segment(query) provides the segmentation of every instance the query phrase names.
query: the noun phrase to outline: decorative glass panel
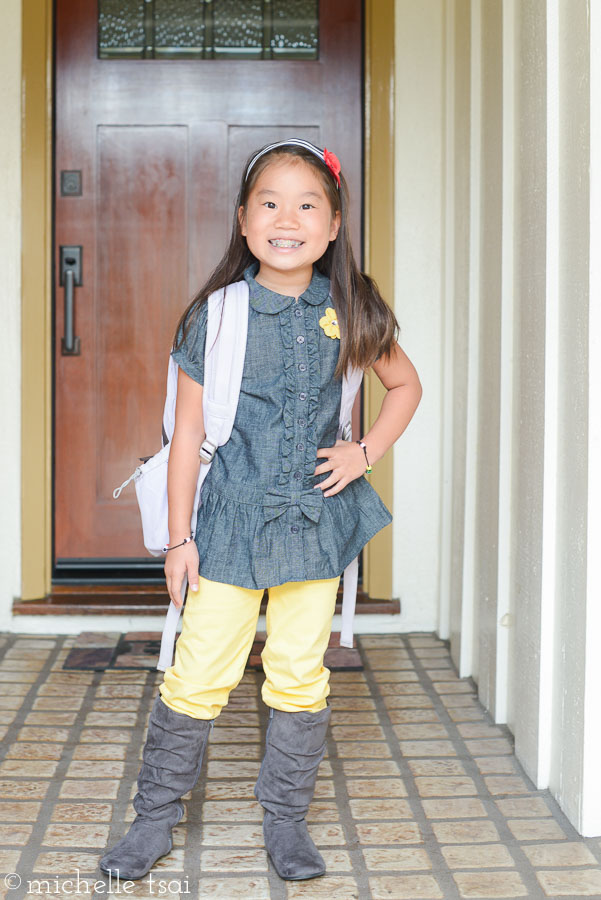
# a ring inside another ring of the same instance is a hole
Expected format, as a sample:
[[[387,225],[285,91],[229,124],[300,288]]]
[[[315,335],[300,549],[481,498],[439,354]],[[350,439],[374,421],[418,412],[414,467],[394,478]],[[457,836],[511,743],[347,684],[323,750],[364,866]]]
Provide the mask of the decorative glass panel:
[[[214,8],[213,17],[213,52],[215,56],[240,56],[261,58],[263,47],[263,0],[248,0],[244,3],[237,0],[220,0],[211,4]]]
[[[154,0],[154,48],[156,57],[202,57],[203,52],[205,28],[203,12],[204,5],[203,0]]]
[[[279,58],[318,59],[318,0],[99,0],[98,33],[98,58],[196,58],[200,59],[229,58],[264,59]]]
[[[144,0],[101,0],[99,7],[98,36],[100,57],[142,57],[144,52]]]
[[[271,40],[271,47],[274,56],[317,58],[318,40],[318,16],[317,3],[312,0],[273,0],[273,26]]]

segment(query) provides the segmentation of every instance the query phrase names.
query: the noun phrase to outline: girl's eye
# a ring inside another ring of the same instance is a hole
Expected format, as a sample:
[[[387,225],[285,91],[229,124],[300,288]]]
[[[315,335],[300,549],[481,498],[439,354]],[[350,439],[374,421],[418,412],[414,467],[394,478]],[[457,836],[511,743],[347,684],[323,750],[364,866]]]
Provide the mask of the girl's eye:
[[[275,209],[276,207],[275,203],[272,201],[266,201],[263,205],[271,209]]]
[[[302,204],[301,208],[304,209],[309,209],[314,208],[312,204],[308,203],[304,203],[306,204]]]

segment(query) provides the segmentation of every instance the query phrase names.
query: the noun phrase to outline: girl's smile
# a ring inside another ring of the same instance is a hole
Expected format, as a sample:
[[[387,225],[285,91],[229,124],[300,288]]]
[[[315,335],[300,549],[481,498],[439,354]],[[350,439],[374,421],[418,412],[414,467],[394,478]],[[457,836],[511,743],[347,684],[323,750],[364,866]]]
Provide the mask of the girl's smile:
[[[259,262],[259,270],[256,276],[259,283],[281,294],[299,296],[311,282],[313,264],[323,256],[330,242],[337,237],[340,221],[340,212],[333,213],[320,177],[312,166],[297,158],[279,158],[270,163],[259,176],[249,195],[246,209],[240,207],[239,216],[241,231],[251,252]]]
[[[302,246],[303,242],[301,241],[286,239],[272,239],[268,242],[274,247],[284,249],[295,249]]]

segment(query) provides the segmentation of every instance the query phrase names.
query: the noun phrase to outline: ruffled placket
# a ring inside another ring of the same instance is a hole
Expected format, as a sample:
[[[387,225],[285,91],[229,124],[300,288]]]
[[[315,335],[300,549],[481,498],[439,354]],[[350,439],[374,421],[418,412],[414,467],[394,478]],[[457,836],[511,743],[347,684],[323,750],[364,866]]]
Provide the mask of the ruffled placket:
[[[304,472],[305,480],[310,479],[309,486],[313,485],[313,476],[317,458],[316,454],[318,449],[315,425],[320,402],[321,362],[319,346],[318,310],[313,306],[307,306],[305,310],[305,323],[306,343],[308,359],[308,386],[306,390],[308,394],[307,423],[307,431]]]
[[[280,469],[278,477],[278,484],[282,486],[289,484],[294,455],[293,451],[297,425],[296,418],[296,400],[297,388],[295,374],[295,366],[301,364],[295,362],[295,337],[302,336],[300,331],[294,336],[291,319],[290,306],[279,313],[279,320],[284,351],[283,355],[285,374],[285,398],[283,410],[284,434],[281,441],[280,450]]]
[[[285,385],[285,399],[283,411],[284,433],[281,443],[281,454],[278,484],[289,497],[288,503],[283,509],[280,505],[280,514],[284,515],[293,557],[299,560],[299,577],[303,577],[302,529],[319,519],[324,498],[321,493],[313,489],[313,475],[317,449],[314,425],[319,399],[319,383],[320,369],[317,327],[313,308],[299,300],[280,311],[279,316],[284,352]],[[265,509],[266,520],[273,518],[274,503],[270,500]]]

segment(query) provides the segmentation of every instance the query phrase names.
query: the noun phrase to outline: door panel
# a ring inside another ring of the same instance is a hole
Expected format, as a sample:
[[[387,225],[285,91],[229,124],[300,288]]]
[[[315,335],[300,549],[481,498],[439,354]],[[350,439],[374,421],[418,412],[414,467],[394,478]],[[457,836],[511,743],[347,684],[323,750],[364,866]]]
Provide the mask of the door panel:
[[[98,199],[96,314],[94,326],[96,366],[92,383],[94,418],[92,427],[98,438],[96,445],[96,501],[109,506],[102,511],[108,527],[105,554],[118,557],[122,536],[118,526],[119,506],[112,498],[113,488],[123,480],[122,457],[135,460],[146,447],[148,456],[156,445],[156,422],[138,400],[148,395],[160,399],[164,386],[164,373],[155,361],[165,357],[168,329],[188,291],[186,214],[188,129],[184,126],[101,126],[98,130]],[[149,315],[147,298],[159,296],[161,304],[152,303],[152,312],[159,312],[160,318]],[[151,257],[152,265],[141,265],[142,259]],[[89,544],[88,551],[92,556],[95,547]]]
[[[55,564],[69,560],[146,559],[133,485],[115,502],[111,491],[131,473],[138,460],[159,450],[168,353],[178,317],[222,255],[230,232],[235,197],[244,160],[252,150],[269,141],[290,136],[304,137],[339,154],[355,201],[352,230],[356,253],[360,245],[361,149],[361,0],[329,0],[320,4],[319,59],[98,59],[96,3],[73,0],[56,0],[56,119]],[[81,348],[79,355],[62,355],[61,344],[65,321],[58,260],[61,244],[83,247],[82,285],[75,287],[74,329]],[[63,173],[79,173],[81,191],[68,188],[69,174],[61,181]],[[212,0],[217,15],[221,0]]]

